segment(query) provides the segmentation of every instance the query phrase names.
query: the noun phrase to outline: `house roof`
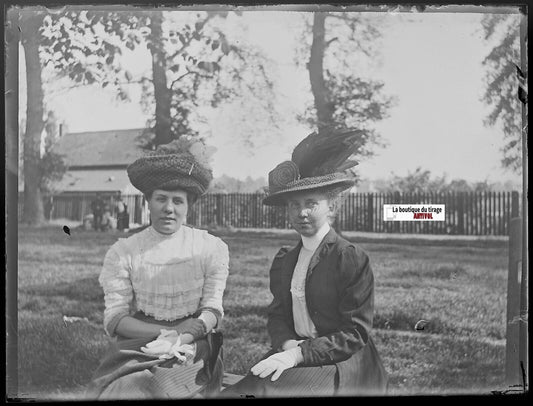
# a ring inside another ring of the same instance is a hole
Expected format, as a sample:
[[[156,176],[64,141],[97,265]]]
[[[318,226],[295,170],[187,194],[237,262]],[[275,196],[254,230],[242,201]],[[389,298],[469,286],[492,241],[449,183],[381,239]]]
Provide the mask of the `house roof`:
[[[125,169],[95,169],[93,170],[71,170],[66,172],[62,179],[54,184],[53,188],[58,192],[115,192],[120,191],[123,195],[134,194],[140,194],[141,192],[131,185]]]
[[[54,148],[54,152],[64,155],[64,160],[67,166],[76,168],[109,166],[120,167],[125,167],[134,161],[137,157],[141,156],[144,152],[137,144],[136,138],[145,130],[141,128],[139,129],[128,129],[92,132],[68,133],[60,138]]]

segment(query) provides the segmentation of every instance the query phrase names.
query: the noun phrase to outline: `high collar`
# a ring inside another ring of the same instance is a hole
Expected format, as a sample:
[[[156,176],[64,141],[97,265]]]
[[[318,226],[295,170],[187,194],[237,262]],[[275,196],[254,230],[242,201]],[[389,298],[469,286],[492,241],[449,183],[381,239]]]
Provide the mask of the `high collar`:
[[[177,231],[171,234],[164,234],[157,231],[153,226],[154,225],[150,225],[148,228],[150,234],[154,236],[154,237],[162,240],[176,238],[182,235],[183,235],[183,225],[181,225]]]
[[[315,250],[310,260],[306,278],[308,279],[316,266],[325,255],[329,252],[332,245],[337,243],[338,239],[338,236],[334,229],[330,227],[329,230]],[[285,256],[282,265],[284,269],[283,275],[283,279],[288,286],[290,286],[290,282],[301,250],[303,246],[302,238],[296,246],[288,251]]]
[[[315,251],[321,242],[330,230],[330,226],[328,222],[325,222],[323,226],[318,230],[316,234],[310,237],[305,236],[301,235],[302,243],[304,248],[311,251]]]

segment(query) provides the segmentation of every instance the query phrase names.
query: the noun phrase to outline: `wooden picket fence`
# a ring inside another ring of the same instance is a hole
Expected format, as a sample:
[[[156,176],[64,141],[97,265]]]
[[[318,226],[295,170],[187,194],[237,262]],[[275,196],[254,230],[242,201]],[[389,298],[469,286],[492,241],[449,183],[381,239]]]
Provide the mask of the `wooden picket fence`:
[[[483,192],[477,193],[463,192],[459,193],[354,193],[347,196],[337,216],[337,225],[341,230],[389,233],[453,234],[460,235],[508,235],[510,218],[518,216],[520,211],[520,194],[516,192]],[[236,194],[205,194],[190,211],[188,221],[192,225],[200,227],[213,225],[230,226],[237,228],[277,228],[286,229],[290,227],[285,207],[266,206],[262,204],[262,194]],[[444,204],[446,208],[446,221],[383,221],[383,204]]]
[[[345,231],[359,231],[385,233],[450,234],[461,235],[508,235],[510,219],[520,215],[521,198],[519,192],[491,192],[425,193],[358,193],[348,194],[337,216],[337,227]],[[263,194],[254,194],[230,193],[228,194],[207,194],[201,197],[195,205],[190,208],[187,221],[190,225],[203,228],[216,226],[240,228],[281,229],[291,228],[285,208],[262,205]],[[446,209],[445,221],[383,221],[383,204],[444,204]],[[52,219],[63,218],[82,222],[85,215],[90,213],[90,203],[95,197],[95,193],[63,194],[53,196],[53,207],[48,217]],[[122,195],[123,199],[128,206],[130,223],[148,224],[150,217],[142,195]],[[103,194],[103,199],[111,204],[113,215],[116,195],[111,194],[107,195]],[[22,213],[22,196],[19,196],[19,219]]]

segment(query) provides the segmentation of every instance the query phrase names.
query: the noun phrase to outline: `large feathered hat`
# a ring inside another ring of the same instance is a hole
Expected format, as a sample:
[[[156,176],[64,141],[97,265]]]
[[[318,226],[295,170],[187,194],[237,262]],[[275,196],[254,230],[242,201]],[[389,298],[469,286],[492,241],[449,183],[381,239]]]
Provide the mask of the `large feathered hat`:
[[[348,159],[357,149],[359,144],[357,141],[363,134],[362,130],[334,130],[311,133],[294,148],[290,161],[285,161],[276,166],[269,174],[269,181],[267,197],[262,202],[266,205],[284,205],[286,196],[292,192],[301,191],[309,191],[317,189],[329,188],[342,191],[354,186],[355,178],[349,169],[358,164],[356,161]]]
[[[196,198],[202,195],[206,192],[213,177],[209,162],[210,156],[213,152],[214,147],[207,147],[200,141],[192,142],[185,140],[177,140],[168,144],[159,146],[155,151],[150,152],[139,158],[127,167],[127,173],[132,184],[143,193],[147,194],[157,189],[182,189],[192,194]]]

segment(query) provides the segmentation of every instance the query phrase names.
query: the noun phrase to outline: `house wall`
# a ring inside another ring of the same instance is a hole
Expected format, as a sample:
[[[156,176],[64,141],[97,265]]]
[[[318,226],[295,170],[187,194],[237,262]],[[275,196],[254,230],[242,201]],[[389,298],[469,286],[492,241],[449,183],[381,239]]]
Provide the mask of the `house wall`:
[[[112,214],[116,219],[116,203],[118,195],[118,191],[113,192],[105,191],[100,192],[73,192],[44,196],[43,201],[44,206],[45,218],[49,220],[66,219],[82,223],[85,216],[91,214],[90,203],[96,198],[96,193],[100,193],[103,200],[108,203]],[[127,206],[128,210],[130,224],[139,224],[143,225],[149,223],[149,213],[143,195],[137,194],[120,194],[123,200]],[[18,215],[20,219],[23,213],[23,193],[19,193]]]

